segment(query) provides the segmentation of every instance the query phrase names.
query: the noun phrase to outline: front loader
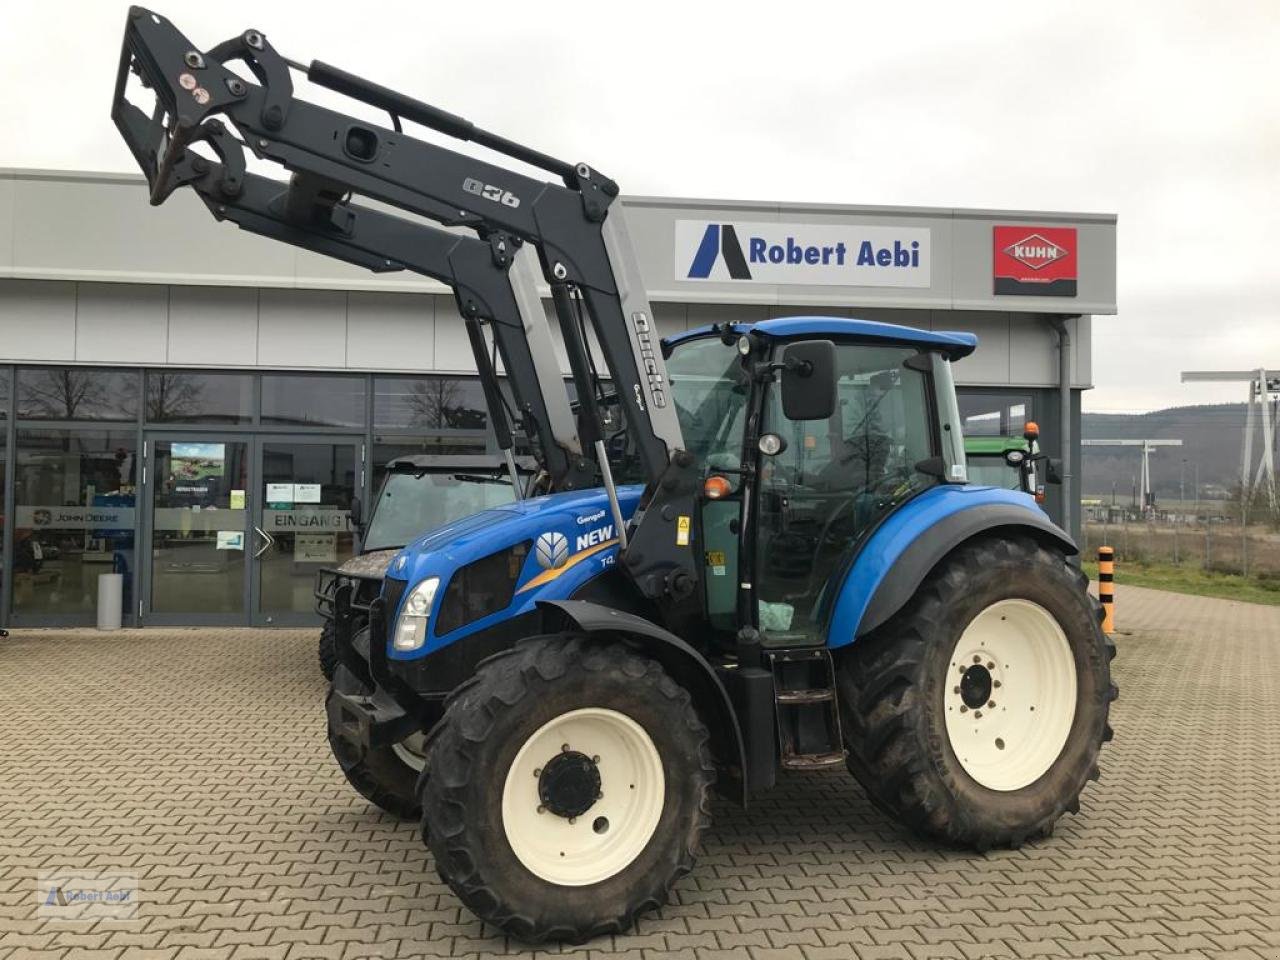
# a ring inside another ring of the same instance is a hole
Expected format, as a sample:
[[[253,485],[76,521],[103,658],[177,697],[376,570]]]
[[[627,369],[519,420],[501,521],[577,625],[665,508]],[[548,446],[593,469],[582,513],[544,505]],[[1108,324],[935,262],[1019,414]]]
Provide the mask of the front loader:
[[[551,334],[531,273],[497,263],[522,322],[499,327],[507,311],[490,302],[486,315],[519,402],[546,412],[531,419],[535,453],[547,469],[546,492],[429,530],[395,554],[378,595],[357,618],[341,588],[334,597],[340,665],[326,703],[333,751],[356,788],[391,812],[417,815],[441,876],[473,912],[522,940],[579,940],[628,929],[640,913],[659,906],[693,863],[716,790],[745,804],[789,774],[847,768],[891,816],[945,843],[1009,847],[1048,834],[1064,811],[1075,811],[1109,731],[1111,653],[1069,539],[1024,494],[969,484],[950,364],[974,351],[975,337],[844,318],[796,317],[704,327],[659,342],[613,181],[586,164],[568,164],[317,60],[305,66],[280,56],[258,30],[201,51],[160,15],[134,7],[128,16],[114,115],[159,202],[180,185],[192,186],[215,214],[256,232],[375,269],[414,269],[453,285],[466,322],[471,281],[424,255],[441,232],[423,220],[473,232],[492,258],[517,243],[538,255],[576,387],[577,417],[564,418],[563,381],[517,359]],[[385,127],[293,97],[291,72],[391,114]],[[407,120],[552,174],[547,181],[406,134]],[[504,416],[484,337],[472,341],[493,420]],[[289,183],[245,174],[244,148],[291,171]],[[130,70],[158,101],[150,114],[131,102]],[[626,434],[607,431],[604,397],[615,398]],[[420,772],[393,751],[412,737],[421,746]],[[592,334],[608,370],[595,368]]]

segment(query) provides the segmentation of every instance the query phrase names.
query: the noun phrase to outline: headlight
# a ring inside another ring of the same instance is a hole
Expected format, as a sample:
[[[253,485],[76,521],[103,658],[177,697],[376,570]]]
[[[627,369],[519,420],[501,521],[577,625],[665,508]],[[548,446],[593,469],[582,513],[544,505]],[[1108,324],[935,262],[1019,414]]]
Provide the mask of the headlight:
[[[1005,454],[1005,459],[1010,466],[1015,466],[1022,463],[1025,458],[1023,451],[1011,450]]]
[[[439,584],[439,577],[432,577],[423,580],[414,587],[404,602],[402,612],[397,621],[393,642],[394,650],[414,650],[420,648],[425,641],[428,621]]]

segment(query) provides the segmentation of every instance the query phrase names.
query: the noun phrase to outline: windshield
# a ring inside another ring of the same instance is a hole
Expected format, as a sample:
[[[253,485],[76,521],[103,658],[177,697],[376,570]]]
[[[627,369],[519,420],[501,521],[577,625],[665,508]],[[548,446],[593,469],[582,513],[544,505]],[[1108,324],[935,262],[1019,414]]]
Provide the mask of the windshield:
[[[677,344],[667,362],[667,370],[686,449],[700,462],[731,469],[739,464],[749,382],[734,344],[725,345],[718,337],[708,337]]]
[[[491,475],[465,474],[454,471],[421,472],[394,471],[388,474],[373,508],[362,548],[364,552],[403,547],[420,535],[446,523],[514,500],[512,487],[506,478],[495,480]]]

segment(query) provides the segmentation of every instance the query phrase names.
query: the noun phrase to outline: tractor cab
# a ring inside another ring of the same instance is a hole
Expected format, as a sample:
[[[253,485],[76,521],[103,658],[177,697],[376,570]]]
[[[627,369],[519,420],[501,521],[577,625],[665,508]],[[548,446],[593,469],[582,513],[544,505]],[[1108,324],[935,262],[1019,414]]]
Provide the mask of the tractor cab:
[[[798,317],[696,330],[667,342],[667,369],[687,449],[699,460],[704,477],[701,511],[706,619],[718,630],[733,636],[742,625],[758,625],[765,647],[824,644],[832,599],[842,575],[868,535],[899,506],[933,485],[962,481],[966,473],[948,361],[967,355],[977,342],[968,334],[932,333],[862,321]]]

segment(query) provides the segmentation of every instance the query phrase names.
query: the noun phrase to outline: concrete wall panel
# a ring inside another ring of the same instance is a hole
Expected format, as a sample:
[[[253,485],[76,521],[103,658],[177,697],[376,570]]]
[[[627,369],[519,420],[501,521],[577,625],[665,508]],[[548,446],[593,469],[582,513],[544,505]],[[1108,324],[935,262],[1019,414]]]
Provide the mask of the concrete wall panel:
[[[346,353],[348,366],[355,369],[427,371],[436,366],[436,313],[438,300],[448,303],[450,318],[461,327],[461,320],[452,309],[452,302],[444,298],[418,294],[400,294],[354,291],[349,294]]]
[[[77,285],[75,356],[79,362],[105,363],[162,364],[166,362],[168,330],[169,287],[160,285],[118,284],[82,284]]]
[[[0,357],[9,360],[71,362],[75,361],[76,323],[76,284],[67,282],[22,280],[0,280]]]
[[[259,290],[230,287],[193,287],[176,285],[169,288],[168,362],[177,365],[250,367],[258,364],[258,336]]]
[[[260,296],[258,339],[258,362],[262,366],[340,368],[346,367],[347,323],[347,293],[342,291],[263,289]]]

